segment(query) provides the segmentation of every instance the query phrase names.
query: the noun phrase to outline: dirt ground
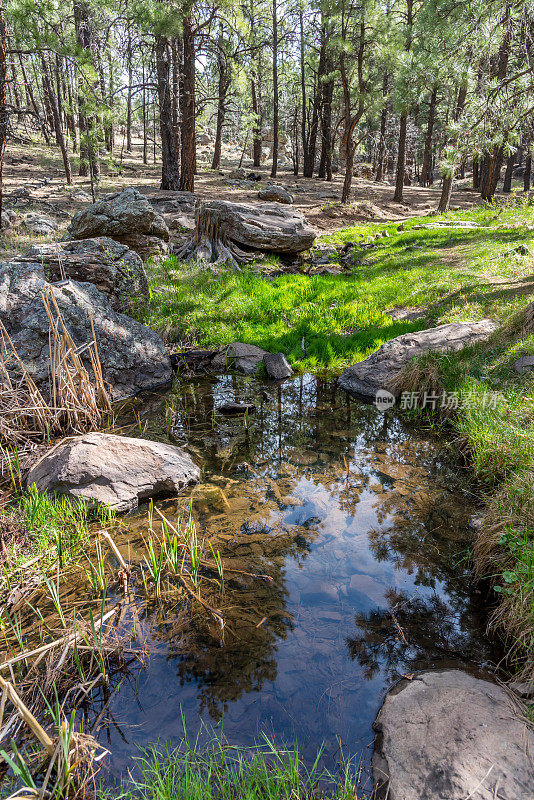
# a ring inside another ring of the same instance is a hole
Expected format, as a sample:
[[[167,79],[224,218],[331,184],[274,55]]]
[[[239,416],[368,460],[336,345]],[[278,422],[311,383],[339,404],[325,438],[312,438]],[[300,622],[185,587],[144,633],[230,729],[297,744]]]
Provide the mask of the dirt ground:
[[[359,177],[354,177],[351,204],[342,208],[339,202],[343,180],[342,172],[335,174],[332,182],[296,177],[288,168],[279,170],[276,180],[293,194],[295,207],[303,212],[310,223],[321,234],[364,221],[395,221],[422,214],[436,208],[440,194],[439,184],[431,188],[412,186],[405,187],[403,204],[393,202],[393,179],[379,183]],[[89,179],[75,176],[73,188],[66,185],[61,159],[57,149],[40,145],[28,147],[11,143],[7,148],[4,169],[4,208],[20,213],[39,212],[57,219],[60,234],[68,224],[70,217],[91,202]],[[270,181],[270,165],[253,170],[262,174],[262,179],[252,186],[233,185],[227,176],[238,164],[223,155],[221,171],[209,169],[210,148],[199,148],[198,173],[195,180],[195,193],[202,198],[216,198],[242,202],[257,201],[257,191]],[[159,192],[160,164],[143,165],[140,146],[137,142],[132,153],[116,152],[113,164],[103,163],[102,178],[98,191],[99,196],[132,185],[148,195]],[[31,239],[18,230],[2,236],[0,258],[20,251]],[[480,200],[474,191],[454,191],[451,203],[452,208],[470,208]],[[253,169],[250,160],[244,159],[243,166],[247,171]]]

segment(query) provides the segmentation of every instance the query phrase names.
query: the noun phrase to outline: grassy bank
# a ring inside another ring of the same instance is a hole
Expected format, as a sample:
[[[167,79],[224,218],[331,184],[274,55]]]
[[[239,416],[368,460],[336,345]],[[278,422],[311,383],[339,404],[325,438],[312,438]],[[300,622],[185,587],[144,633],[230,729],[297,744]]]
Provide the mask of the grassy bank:
[[[216,275],[195,263],[178,263],[172,259],[154,268],[151,277],[152,300],[144,321],[162,333],[168,342],[212,346],[243,340],[274,352],[283,351],[296,369],[333,374],[370,354],[386,341],[398,335],[441,322],[490,316],[501,320],[524,305],[524,297],[514,288],[525,282],[532,271],[531,258],[512,251],[519,246],[529,249],[534,241],[534,210],[526,204],[513,204],[501,209],[489,208],[447,215],[439,220],[476,222],[478,229],[417,227],[435,223],[436,217],[409,220],[399,232],[397,225],[360,224],[320,239],[325,246],[355,242],[353,267],[340,276],[292,274],[269,278],[256,268]],[[390,312],[399,306],[420,309],[424,316],[420,320],[395,320]],[[388,237],[373,238],[384,230]]]
[[[429,354],[405,370],[400,383],[404,390],[421,394],[425,390],[434,394],[455,393],[459,399],[459,408],[451,411],[440,422],[448,436],[452,426],[458,447],[463,451],[481,483],[483,496],[486,500],[485,509],[477,523],[477,535],[473,554],[477,576],[490,579],[498,603],[491,617],[491,625],[503,635],[509,649],[510,665],[531,680],[534,676],[534,517],[534,373],[528,369],[521,375],[513,367],[520,357],[534,353],[534,325],[530,315],[523,311],[517,313],[485,343],[458,353],[444,356]]]

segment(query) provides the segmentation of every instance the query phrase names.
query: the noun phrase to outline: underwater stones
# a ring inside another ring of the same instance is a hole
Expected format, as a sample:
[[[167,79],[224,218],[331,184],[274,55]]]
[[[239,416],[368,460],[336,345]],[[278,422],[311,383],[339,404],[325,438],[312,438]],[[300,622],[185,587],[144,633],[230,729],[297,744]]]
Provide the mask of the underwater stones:
[[[252,403],[226,402],[217,407],[218,411],[224,414],[231,415],[243,415],[248,413],[252,413],[256,411],[256,406]]]
[[[486,339],[498,327],[491,319],[484,319],[479,321],[466,323],[462,322],[451,323],[420,331],[401,335],[384,344],[368,358],[350,367],[343,372],[338,383],[347,392],[374,400],[378,391],[385,389],[397,397],[400,393],[400,388],[393,386],[393,381],[407,364],[415,358],[430,351],[438,352],[457,351]]]
[[[139,503],[152,497],[177,494],[184,486],[198,482],[201,472],[186,452],[178,447],[162,443],[102,433],[90,433],[64,440],[46,453],[30,470],[26,479],[28,486],[35,485],[39,491],[85,501],[91,504],[106,504],[116,511],[124,512],[137,507]]]
[[[534,734],[521,718],[505,690],[500,686],[474,677],[457,669],[424,673],[395,687],[387,696],[374,724],[376,735],[373,759],[373,774],[378,797],[390,800],[465,800],[470,797],[480,800],[515,800],[532,797],[534,782]]]

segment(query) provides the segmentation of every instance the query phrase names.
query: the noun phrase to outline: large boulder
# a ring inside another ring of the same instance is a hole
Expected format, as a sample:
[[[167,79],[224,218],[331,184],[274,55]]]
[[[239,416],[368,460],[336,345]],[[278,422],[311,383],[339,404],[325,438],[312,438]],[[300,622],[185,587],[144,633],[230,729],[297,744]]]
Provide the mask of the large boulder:
[[[265,201],[271,201],[289,205],[293,204],[293,197],[283,186],[276,184],[268,184],[267,186],[258,192],[258,199]]]
[[[83,239],[106,236],[123,242],[137,251],[142,257],[146,242],[144,237],[154,237],[166,243],[169,239],[169,231],[164,219],[149,202],[147,198],[131,187],[120,192],[109,195],[77,213],[73,218],[68,228],[68,239]],[[135,239],[126,241],[126,237],[142,237]]]
[[[417,332],[404,334],[385,343],[379,349],[366,359],[346,369],[339,379],[339,385],[346,391],[359,396],[374,399],[377,392],[382,389],[389,390],[394,396],[400,393],[392,384],[404,366],[417,357],[430,351],[443,352],[460,350],[465,347],[486,339],[497,327],[492,320],[484,319],[480,321],[467,323],[460,322],[446,324]]]
[[[180,448],[162,443],[102,433],[90,433],[64,440],[46,453],[30,470],[27,476],[27,486],[34,485],[41,491],[91,503],[106,504],[116,511],[124,512],[137,507],[139,503],[152,497],[177,494],[186,485],[197,482],[201,472],[187,453]]]
[[[23,256],[16,258],[21,262],[42,264],[47,279],[52,282],[68,279],[92,283],[106,296],[115,310],[126,310],[141,303],[146,303],[149,298],[148,280],[140,256],[126,246],[108,237],[33,245]]]
[[[534,733],[517,712],[505,690],[500,686],[456,670],[423,673],[411,681],[405,681],[387,696],[375,722],[376,739],[373,760],[373,773],[378,797],[390,800],[465,800],[469,797],[475,800],[527,800],[534,797]]]
[[[33,379],[46,394],[50,371],[49,322],[41,295],[52,292],[65,324],[77,347],[81,349],[93,340],[92,326],[94,327],[103,376],[109,386],[112,399],[117,400],[166,384],[172,379],[172,368],[163,340],[151,329],[113,309],[108,299],[93,284],[69,280],[56,283],[47,283],[41,262],[16,261],[0,264],[0,319],[4,324],[18,354]],[[91,366],[87,352],[82,350],[82,357],[91,375]]]

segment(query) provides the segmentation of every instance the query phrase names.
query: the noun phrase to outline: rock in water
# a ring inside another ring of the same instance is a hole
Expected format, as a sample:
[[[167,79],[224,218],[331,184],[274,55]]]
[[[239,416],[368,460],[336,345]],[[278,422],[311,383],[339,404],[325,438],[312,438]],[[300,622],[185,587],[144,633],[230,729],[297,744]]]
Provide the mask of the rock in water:
[[[141,258],[126,246],[108,237],[33,245],[24,255],[15,260],[28,263],[33,262],[43,265],[46,278],[52,282],[68,279],[91,283],[109,299],[110,303],[115,310],[127,311],[131,307],[148,302],[149,296],[148,282]]]
[[[413,680],[404,682],[387,696],[374,725],[377,734],[373,759],[374,784],[379,787],[376,797],[391,800],[465,800],[469,797],[479,800],[527,800],[534,796],[534,734],[521,718],[504,689],[499,686],[456,670],[423,673]]]
[[[468,323],[450,323],[413,333],[404,334],[385,343],[374,353],[366,359],[350,367],[343,372],[339,380],[340,387],[353,394],[371,399],[374,399],[378,390],[387,389],[397,396],[399,392],[391,384],[403,367],[413,359],[429,351],[443,352],[460,350],[465,347],[486,339],[498,327],[492,320],[484,319],[480,321]]]
[[[256,346],[238,342],[235,342],[229,345],[221,347],[212,360],[210,366],[213,371],[218,372],[225,372],[228,368],[233,369],[248,375],[255,374],[259,366],[263,361],[266,351]]]
[[[284,354],[280,353],[275,354],[265,353],[263,361],[268,377],[274,380],[282,380],[291,376],[293,372]]]
[[[180,448],[162,443],[101,433],[91,433],[67,439],[46,453],[30,470],[27,477],[27,486],[35,485],[39,491],[45,491],[51,495],[59,495],[92,503],[106,504],[116,511],[124,512],[137,507],[139,503],[152,497],[177,494],[186,485],[197,482],[200,477],[200,471],[187,453]]]
[[[147,198],[134,189],[130,188],[118,193],[109,195],[77,213],[73,218],[68,228],[68,239],[84,239],[105,236],[121,241],[136,250],[142,256],[147,246],[146,237],[154,237],[166,243],[169,239],[169,231],[164,219],[149,202]],[[130,237],[129,242],[125,238]]]
[[[108,299],[92,283],[67,281],[51,284],[46,281],[43,266],[38,262],[15,261],[0,264],[0,319],[4,324],[19,356],[33,379],[46,394],[50,371],[49,323],[41,295],[51,290],[66,326],[78,349],[93,340],[91,318],[93,321],[104,380],[108,383],[113,401],[128,397],[140,391],[164,385],[172,380],[171,364],[162,338],[149,328],[121,313],[114,311]],[[92,374],[90,360],[81,353],[90,374]]]
[[[292,208],[286,208],[276,203],[254,204],[234,203],[221,200],[213,200],[197,204],[195,211],[195,236],[176,254],[182,258],[195,257],[199,260],[219,264],[227,263],[233,266],[249,261],[256,256],[252,251],[273,252],[283,254],[295,254],[310,248],[316,236],[316,232],[306,221],[305,217],[298,211]],[[249,249],[243,252],[242,247]]]
[[[266,187],[258,192],[258,199],[266,201],[273,201],[289,205],[293,203],[293,197],[283,186],[276,184],[268,184]]]

